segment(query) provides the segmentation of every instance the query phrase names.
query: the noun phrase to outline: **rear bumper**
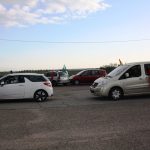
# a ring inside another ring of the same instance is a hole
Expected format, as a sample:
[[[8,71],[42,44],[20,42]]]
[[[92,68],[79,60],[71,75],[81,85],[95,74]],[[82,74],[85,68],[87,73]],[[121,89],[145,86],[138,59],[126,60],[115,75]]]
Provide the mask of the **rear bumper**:
[[[47,90],[48,96],[48,97],[52,97],[54,93],[53,92],[53,88],[51,86],[51,88]]]

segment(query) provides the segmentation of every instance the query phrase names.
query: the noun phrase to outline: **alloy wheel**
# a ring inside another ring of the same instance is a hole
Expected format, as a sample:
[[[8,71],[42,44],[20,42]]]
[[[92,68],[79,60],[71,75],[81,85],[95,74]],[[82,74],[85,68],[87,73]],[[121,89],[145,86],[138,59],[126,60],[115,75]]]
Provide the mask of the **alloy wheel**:
[[[44,90],[40,90],[38,91],[34,94],[34,98],[37,102],[41,102],[46,100],[48,96],[46,92]]]

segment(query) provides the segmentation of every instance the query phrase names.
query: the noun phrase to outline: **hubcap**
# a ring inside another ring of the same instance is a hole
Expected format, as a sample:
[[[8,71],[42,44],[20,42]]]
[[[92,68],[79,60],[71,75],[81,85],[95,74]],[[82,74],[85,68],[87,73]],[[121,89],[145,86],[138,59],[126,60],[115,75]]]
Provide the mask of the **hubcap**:
[[[75,84],[78,85],[79,83],[78,79],[77,81],[76,79]]]
[[[38,101],[44,101],[46,98],[46,93],[43,91],[38,91],[35,96],[35,99]]]
[[[112,98],[116,100],[117,99],[119,99],[121,95],[120,91],[115,89],[116,90],[112,91]]]

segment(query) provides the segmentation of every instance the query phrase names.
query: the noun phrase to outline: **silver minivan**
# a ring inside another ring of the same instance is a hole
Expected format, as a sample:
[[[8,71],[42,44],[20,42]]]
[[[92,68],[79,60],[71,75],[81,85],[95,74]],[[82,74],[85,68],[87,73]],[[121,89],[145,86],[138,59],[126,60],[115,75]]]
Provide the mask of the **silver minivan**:
[[[105,77],[101,78],[99,78],[96,80],[94,82],[90,87],[90,92],[97,96],[108,96],[115,100],[117,100],[121,98],[126,95],[131,95],[146,94],[150,94],[150,62],[139,62],[137,63],[131,63],[119,66],[111,72]]]

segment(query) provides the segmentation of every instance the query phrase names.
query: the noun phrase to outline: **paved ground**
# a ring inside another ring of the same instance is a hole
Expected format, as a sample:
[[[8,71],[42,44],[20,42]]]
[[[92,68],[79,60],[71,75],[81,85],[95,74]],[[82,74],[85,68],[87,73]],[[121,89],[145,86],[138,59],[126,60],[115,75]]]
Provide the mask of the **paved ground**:
[[[31,100],[26,100],[0,101],[0,150],[149,150],[150,148],[150,96],[128,97],[120,101],[112,101],[105,98],[98,98],[91,95],[88,86],[73,86],[61,87],[54,87],[55,96],[46,102],[42,103],[37,103]]]

